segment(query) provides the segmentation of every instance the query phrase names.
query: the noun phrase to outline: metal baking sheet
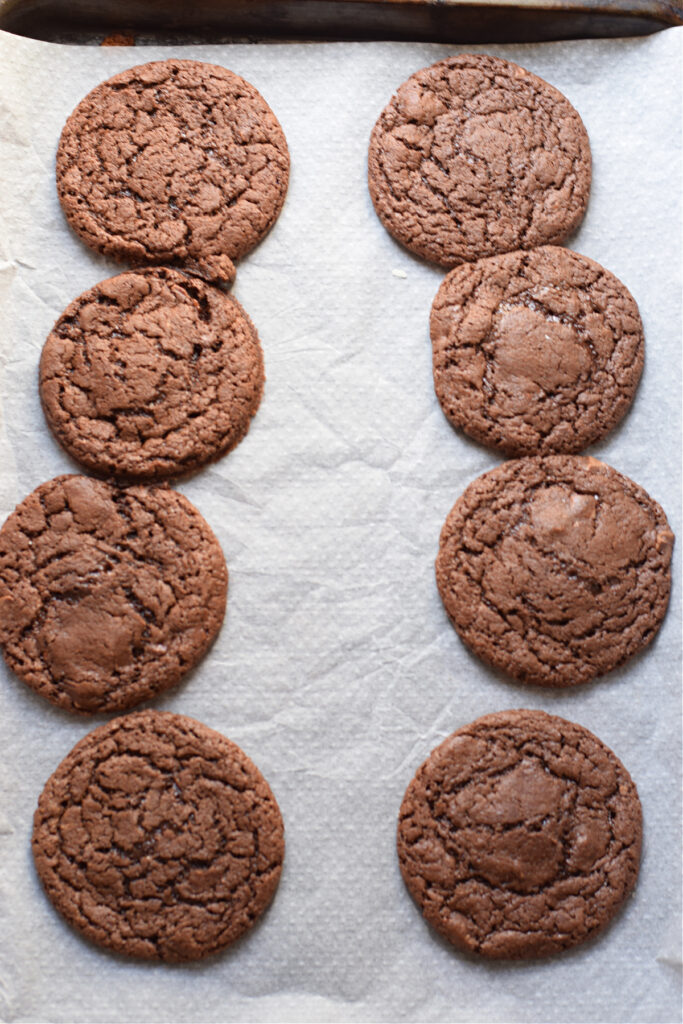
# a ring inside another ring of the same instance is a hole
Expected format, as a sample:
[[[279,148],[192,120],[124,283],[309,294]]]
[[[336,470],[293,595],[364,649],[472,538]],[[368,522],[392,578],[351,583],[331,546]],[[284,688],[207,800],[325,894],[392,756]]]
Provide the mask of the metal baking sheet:
[[[565,0],[564,4],[548,0],[195,0],[190,4],[180,0],[21,0],[0,0],[0,29],[35,38],[65,42],[97,42],[114,32],[132,33],[140,43],[220,42],[238,37],[302,39],[400,39],[466,42],[504,42],[640,35],[683,23],[683,0]]]

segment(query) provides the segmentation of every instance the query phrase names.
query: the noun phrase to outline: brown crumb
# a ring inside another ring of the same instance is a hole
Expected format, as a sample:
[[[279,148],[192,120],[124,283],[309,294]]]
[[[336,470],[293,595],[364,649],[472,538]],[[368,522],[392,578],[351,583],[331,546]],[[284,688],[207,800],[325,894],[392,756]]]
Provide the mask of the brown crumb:
[[[135,46],[135,38],[132,34],[124,33],[114,33],[105,37],[100,44],[102,46]]]

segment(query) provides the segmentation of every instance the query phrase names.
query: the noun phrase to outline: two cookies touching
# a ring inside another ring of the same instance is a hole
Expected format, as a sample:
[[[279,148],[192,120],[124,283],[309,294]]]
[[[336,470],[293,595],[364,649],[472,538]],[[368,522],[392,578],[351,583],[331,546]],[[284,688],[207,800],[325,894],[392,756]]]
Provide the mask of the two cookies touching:
[[[621,665],[648,645],[663,622],[669,599],[673,536],[662,508],[636,483],[596,459],[577,454],[606,436],[624,417],[634,398],[644,364],[644,328],[633,296],[612,273],[587,257],[562,247],[581,223],[588,206],[592,160],[587,133],[577,111],[552,85],[510,62],[483,55],[460,55],[418,71],[400,86],[371,131],[367,179],[374,209],[387,231],[413,254],[449,270],[432,303],[430,322],[435,393],[450,423],[478,442],[514,458],[474,480],[457,499],[442,529],[436,563],[437,586],[448,617],[465,644],[486,663],[522,683],[555,688],[587,683]],[[458,948],[495,959],[549,956],[593,936],[605,926],[632,890],[638,874],[642,813],[634,783],[611,751],[582,727],[538,711],[513,711],[484,717],[449,736],[427,759],[406,791],[399,820],[398,855],[405,883],[429,923]]]
[[[208,651],[223,623],[229,577],[219,543],[198,511],[166,483],[227,454],[244,438],[261,401],[265,379],[262,347],[250,317],[224,289],[235,279],[235,265],[267,234],[283,207],[289,176],[288,146],[276,117],[253,86],[220,66],[171,59],[133,68],[96,87],[68,118],[57,152],[57,189],[66,220],[86,245],[131,267],[79,295],[60,316],[42,350],[38,387],[46,420],[64,450],[94,476],[64,475],[40,486],[17,507],[0,531],[0,645],[8,665],[22,681],[59,708],[81,714],[124,712],[178,684]],[[633,400],[643,366],[643,328],[634,298],[615,276],[593,261],[562,247],[585,216],[591,181],[591,152],[582,119],[562,94],[535,75],[499,58],[463,55],[418,72],[405,82],[377,121],[369,144],[369,188],[376,212],[389,232],[413,253],[450,270],[434,299],[430,323],[436,395],[451,424],[513,459],[472,482],[457,500],[442,530],[435,572],[446,612],[464,642],[485,661],[524,684],[567,688],[609,672],[649,644],[667,611],[673,538],[662,509],[637,485],[601,462],[577,454],[615,428]],[[184,961],[214,954],[243,935],[272,901],[284,857],[284,826],[275,798],[254,763],[231,741],[188,717],[144,709],[115,719],[82,738],[47,782],[34,817],[33,853],[48,898],[72,926],[106,949],[147,959]],[[591,938],[607,924],[636,884],[641,840],[641,809],[634,783],[615,755],[585,728],[539,711],[516,710],[489,715],[457,730],[429,756],[406,791],[399,817],[398,857],[405,884],[429,923],[458,948],[493,958],[546,957]]]
[[[59,318],[46,344],[41,362],[40,393],[48,423],[64,448],[92,472],[139,480],[166,478],[188,472],[226,453],[244,437],[261,398],[264,380],[263,358],[256,330],[242,307],[217,287],[234,281],[237,263],[266,236],[282,209],[289,181],[289,153],[282,128],[265,100],[249,82],[219,66],[186,60],[166,60],[132,68],[95,87],[77,106],[62,131],[56,158],[57,191],[64,214],[76,234],[95,251],[143,269],[102,282],[75,300]]]
[[[587,209],[591,183],[591,153],[587,134],[579,115],[564,96],[545,81],[508,61],[482,55],[463,55],[440,62],[411,76],[399,89],[373,128],[368,159],[369,189],[376,212],[389,233],[414,254],[451,270],[434,299],[430,320],[435,391],[448,420],[478,441],[513,456],[579,452],[606,435],[622,419],[632,400],[644,365],[643,331],[637,305],[623,283],[596,262],[561,247],[581,223]]]

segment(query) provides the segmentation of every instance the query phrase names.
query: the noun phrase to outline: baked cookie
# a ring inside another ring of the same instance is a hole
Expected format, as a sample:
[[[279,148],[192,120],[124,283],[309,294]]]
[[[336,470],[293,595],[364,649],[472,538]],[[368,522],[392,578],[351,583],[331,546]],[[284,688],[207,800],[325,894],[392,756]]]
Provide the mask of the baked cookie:
[[[241,306],[219,288],[166,267],[127,272],[98,284],[75,300],[59,318],[44,346],[40,367],[40,394],[47,421],[60,443],[73,457],[95,473],[134,479],[164,478],[188,472],[226,453],[245,436],[262,394],[264,378],[261,347],[255,329]]]
[[[448,420],[478,441],[516,456],[580,451],[608,433],[624,415],[633,398],[643,368],[643,328],[636,303],[619,279],[593,261],[564,248],[549,246],[490,257],[455,268],[444,280],[435,298],[430,318],[435,391]]]
[[[91,91],[70,115],[62,132],[57,155],[57,185],[60,202],[70,225],[89,247],[130,264],[174,264],[214,281],[231,281],[235,275],[234,264],[263,238],[278,216],[284,201],[289,175],[289,155],[283,131],[271,109],[253,86],[223,67],[190,60],[171,59],[137,66],[114,76]]]
[[[34,817],[33,850],[36,867],[48,897],[65,919],[92,941],[117,952],[153,960],[188,961],[216,953],[248,931],[270,903],[278,885],[284,854],[284,830],[279,808],[264,777],[237,745],[195,720],[176,714],[146,710],[119,718],[87,734],[66,757],[45,785]]]
[[[550,955],[589,939],[606,926],[633,889],[638,873],[642,830],[642,814],[636,787],[620,761],[600,740],[583,727],[540,711],[519,710],[487,715],[456,731],[430,754],[407,789],[398,818],[398,856],[404,881],[427,921],[458,948],[492,958],[530,958]]]
[[[436,567],[437,584],[447,612],[463,641],[480,657],[522,682],[551,687],[564,687],[585,682],[614,669],[650,643],[664,618],[670,593],[670,562],[674,537],[662,508],[637,484],[596,459],[578,456],[547,456],[509,461],[476,479],[455,503],[442,529]]]
[[[369,152],[369,189],[377,214],[388,231],[407,248],[423,258],[448,267],[498,253],[564,241],[578,226],[586,211],[591,179],[591,157],[587,134],[578,113],[558,90],[519,66],[492,56],[464,54],[444,60],[415,73],[403,84],[378,119],[371,136]]]
[[[184,496],[164,486],[120,488],[83,476],[65,474],[38,487],[13,512],[0,530],[0,646],[9,667],[36,692],[63,709],[84,713],[115,712],[152,698],[173,685],[202,658],[215,638],[224,618],[228,575],[221,549],[205,520]]]

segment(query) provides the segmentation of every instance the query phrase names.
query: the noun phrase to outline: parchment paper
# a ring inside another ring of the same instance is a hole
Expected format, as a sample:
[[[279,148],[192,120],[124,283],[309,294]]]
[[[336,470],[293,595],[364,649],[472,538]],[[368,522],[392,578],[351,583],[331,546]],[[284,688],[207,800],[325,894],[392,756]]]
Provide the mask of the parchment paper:
[[[63,121],[89,88],[125,66],[178,53],[224,64],[256,84],[280,118],[291,148],[292,178],[284,212],[268,239],[240,265],[234,291],[261,332],[267,375],[265,398],[246,440],[224,460],[179,485],[209,520],[223,547],[231,574],[228,616],[214,649],[186,682],[154,705],[194,716],[234,739],[256,761],[274,789],[286,822],[287,852],[282,882],[271,911],[246,939],[217,959],[190,967],[152,966],[116,958],[90,945],[65,925],[46,900],[34,873],[29,848],[32,813],[44,782],[77,740],[98,723],[56,711],[0,666],[0,1013],[5,1021],[264,1021],[671,1022],[680,1020],[680,580],[678,556],[670,614],[648,652],[590,686],[555,693],[512,683],[470,656],[445,618],[432,567],[442,521],[465,485],[500,459],[450,428],[433,394],[427,315],[443,273],[413,258],[392,241],[374,214],[366,187],[366,150],[371,126],[396,87],[413,71],[453,52],[453,47],[418,44],[239,45],[222,47],[115,49],[64,47],[0,35],[0,209],[1,367],[0,512],[2,519],[37,485],[61,472],[77,470],[46,431],[37,393],[37,366],[43,340],[68,301],[121,267],[91,254],[66,227],[54,192],[54,153]],[[427,928],[401,882],[394,847],[396,817],[405,787],[428,752],[450,732],[486,712],[519,707],[541,708],[587,725],[618,754],[637,782],[644,808],[645,844],[641,876],[633,899],[601,939],[553,960],[520,965],[486,964],[458,954]],[[641,483],[665,508],[681,545],[681,81],[683,29],[644,39],[484,48],[517,61],[560,87],[584,117],[594,153],[594,181],[589,212],[572,246],[604,264],[625,282],[639,302],[647,334],[646,369],[634,406],[621,427],[592,452]]]

